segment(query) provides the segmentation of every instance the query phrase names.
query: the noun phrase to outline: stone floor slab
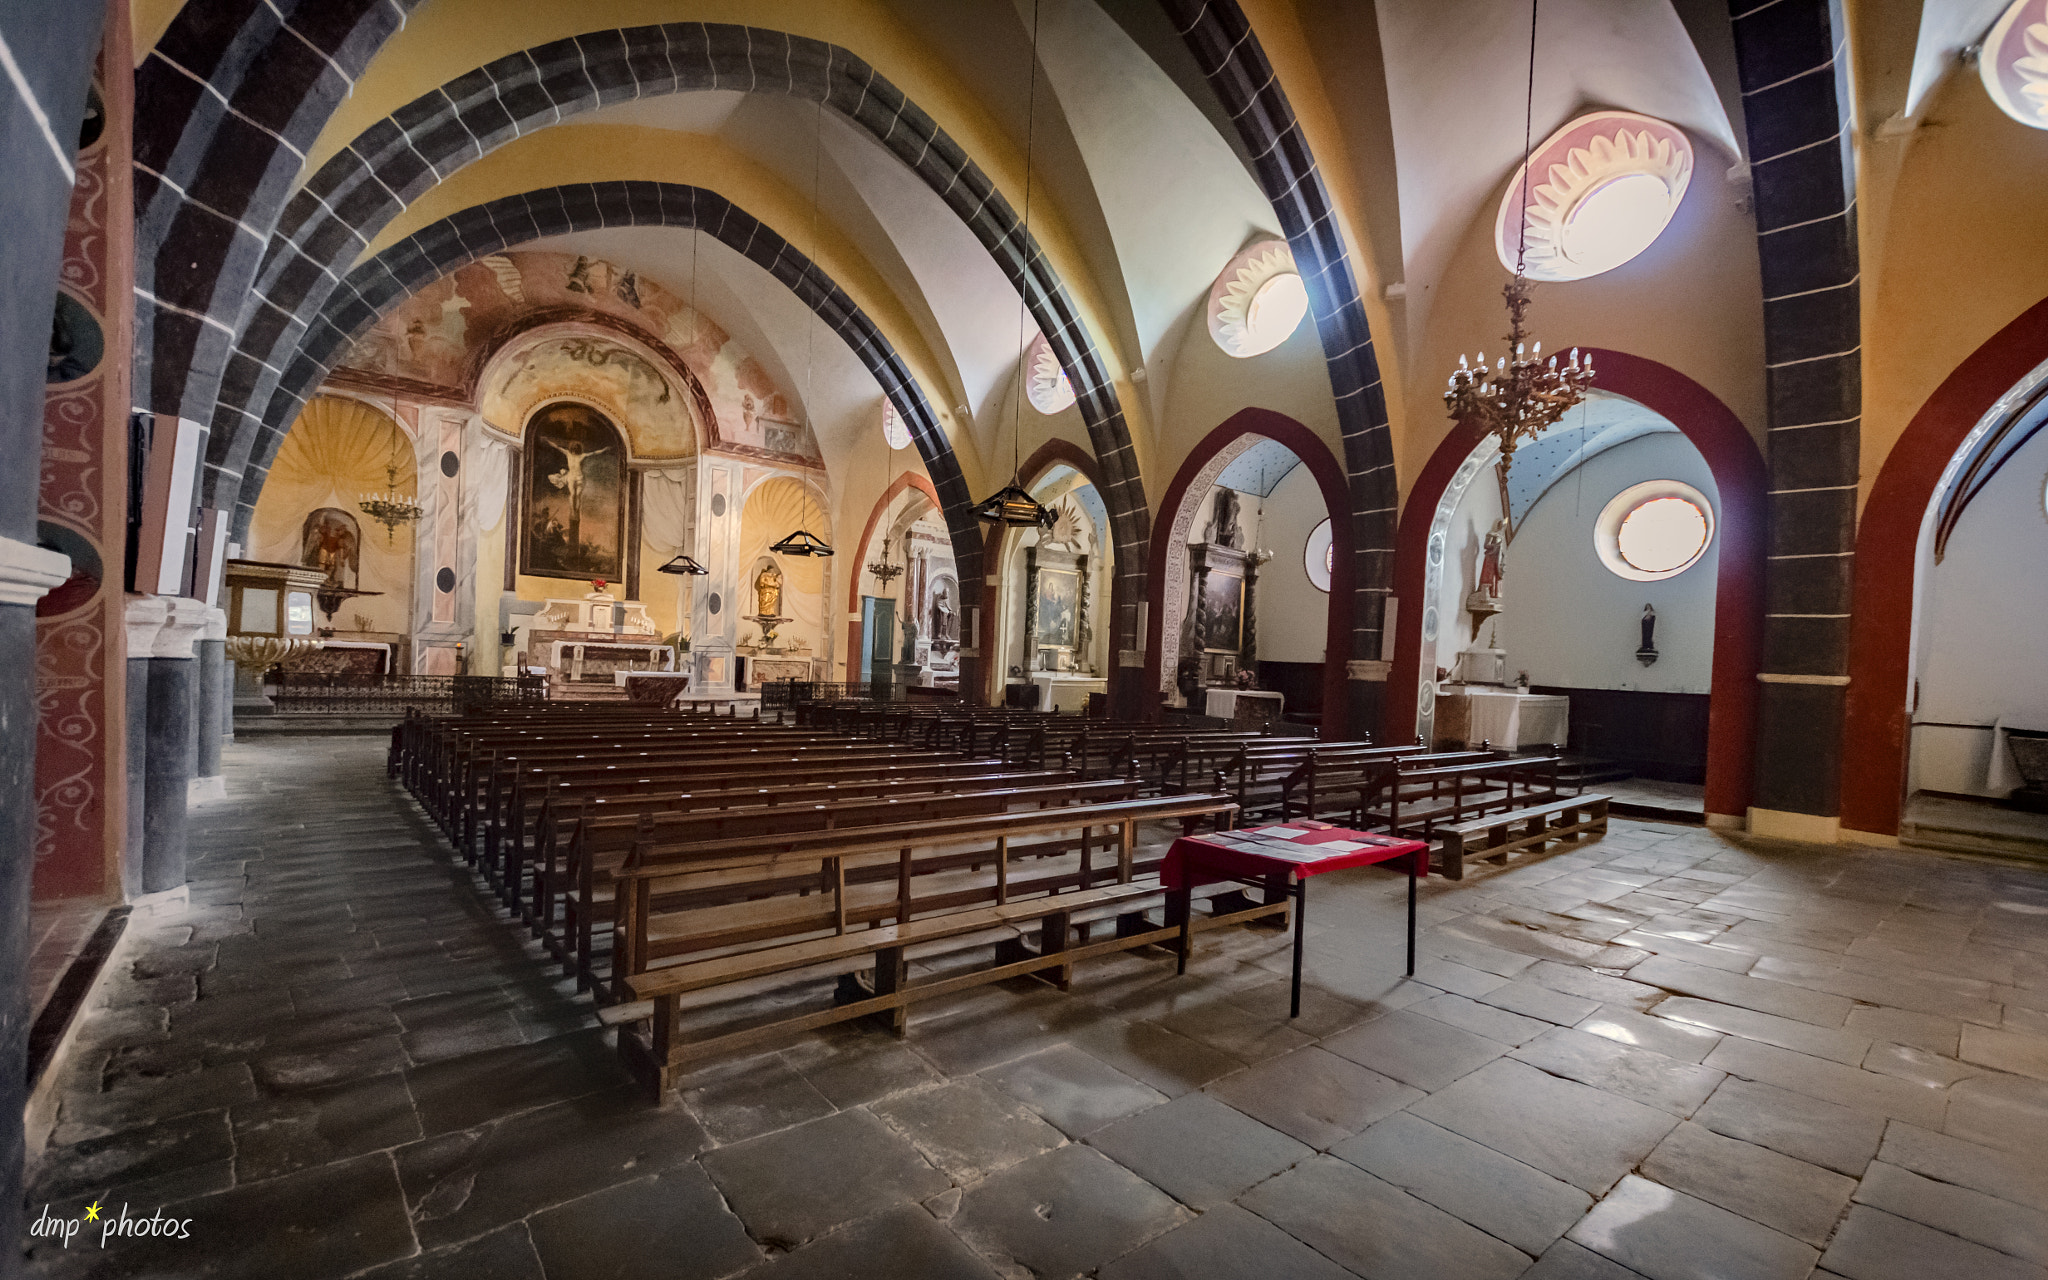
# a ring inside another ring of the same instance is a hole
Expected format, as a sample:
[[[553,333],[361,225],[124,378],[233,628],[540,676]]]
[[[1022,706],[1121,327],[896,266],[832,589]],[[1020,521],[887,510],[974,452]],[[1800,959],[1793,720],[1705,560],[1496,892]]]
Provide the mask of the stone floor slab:
[[[1804,1280],[1814,1266],[1818,1250],[1739,1215],[1641,1177],[1629,1175],[1570,1232],[1570,1239],[1654,1280],[1717,1280],[1738,1275],[1748,1280]]]
[[[2048,1264],[2048,1213],[1974,1190],[1931,1179],[1878,1160],[1872,1164],[1855,1193],[1855,1201],[2038,1264]]]
[[[745,1273],[747,1280],[863,1280],[867,1277],[886,1277],[890,1280],[995,1280],[997,1273],[924,1209],[914,1206],[899,1206],[855,1223]]]
[[[968,1077],[935,1087],[897,1094],[868,1108],[909,1139],[931,1163],[962,1185],[1064,1143],[1063,1134],[1022,1103],[983,1078]]]
[[[1351,1280],[1349,1272],[1255,1214],[1226,1203],[1204,1213],[1199,1219],[1166,1233],[1101,1270],[1102,1280],[1241,1280],[1255,1275],[1260,1280]]]
[[[1823,1059],[1732,1036],[1722,1042],[1703,1064],[1751,1080],[1770,1084],[1882,1116],[1930,1127],[1940,1124],[1947,1101],[1938,1090]]]
[[[1526,1164],[1407,1113],[1396,1113],[1332,1148],[1330,1153],[1532,1255],[1539,1255],[1587,1211],[1593,1203],[1587,1194]]]
[[[1852,1177],[1860,1177],[1883,1138],[1886,1124],[1879,1116],[1762,1083],[1730,1077],[1692,1117],[1695,1122],[1725,1136],[1737,1138]]]
[[[620,1184],[534,1215],[527,1223],[549,1280],[715,1280],[758,1262],[762,1255],[699,1167],[687,1163],[660,1175]]]
[[[1409,1108],[1414,1114],[1599,1196],[1605,1193],[1674,1127],[1678,1119],[1666,1112],[1572,1081],[1564,1080],[1516,1060],[1496,1061]]]
[[[1320,1048],[1353,1061],[1387,1077],[1426,1091],[1440,1088],[1507,1052],[1510,1046],[1407,1008],[1391,1013],[1324,1041]]]
[[[1932,1277],[1967,1277],[1971,1280],[2039,1280],[2041,1269],[2033,1264],[1869,1206],[1853,1206],[1820,1261],[1826,1269],[1850,1280],[1928,1280]]]
[[[1679,1062],[1664,1055],[1568,1028],[1551,1028],[1545,1035],[1515,1051],[1512,1057],[1550,1072],[1681,1116],[1689,1115],[1716,1089],[1724,1074],[1707,1066]]]
[[[1041,1278],[1072,1277],[1099,1268],[1188,1220],[1191,1215],[1166,1194],[1118,1166],[1091,1146],[1066,1146],[1005,1170],[966,1190],[950,1226],[981,1253],[1000,1264],[1019,1264]]]
[[[1453,1216],[1341,1160],[1322,1155],[1252,1190],[1239,1203],[1367,1280],[1409,1280],[1424,1276],[1437,1280],[1509,1280],[1529,1268],[1529,1256]]]
[[[1313,1154],[1310,1147],[1248,1116],[1206,1094],[1194,1093],[1113,1123],[1091,1135],[1088,1141],[1120,1164],[1197,1210],[1210,1210]]]
[[[1644,1176],[1813,1245],[1824,1244],[1858,1185],[1851,1178],[1687,1122],[1675,1129],[1640,1166]]]
[[[702,1163],[756,1240],[780,1247],[793,1247],[850,1221],[904,1202],[921,1200],[945,1190],[949,1180],[873,1114],[852,1110],[703,1154]]]
[[[1025,1104],[1068,1135],[1079,1139],[1120,1117],[1154,1106],[1165,1100],[1161,1093],[1071,1046],[1061,1045],[986,1071],[983,1077]]]
[[[1381,1117],[1424,1097],[1423,1093],[1314,1045],[1220,1080],[1206,1091],[1242,1112],[1319,1150],[1354,1134]]]

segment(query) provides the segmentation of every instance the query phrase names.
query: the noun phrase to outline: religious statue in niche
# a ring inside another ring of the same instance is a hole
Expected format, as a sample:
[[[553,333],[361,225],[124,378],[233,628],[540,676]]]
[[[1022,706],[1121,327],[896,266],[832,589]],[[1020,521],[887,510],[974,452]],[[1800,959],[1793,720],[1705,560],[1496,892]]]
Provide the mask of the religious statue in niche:
[[[754,587],[757,603],[757,617],[764,619],[779,619],[784,577],[778,567],[770,562],[756,577]]]
[[[309,513],[302,525],[301,565],[325,572],[329,587],[345,589],[360,586],[360,528],[354,516],[341,509],[324,506]],[[343,578],[346,569],[353,581]]]
[[[571,401],[544,406],[529,422],[524,453],[525,474],[523,510],[527,519],[520,549],[520,572],[536,576],[583,579],[623,577],[627,491],[626,446],[617,428],[598,411]]]
[[[1229,548],[1238,549],[1243,539],[1243,534],[1239,519],[1239,502],[1236,492],[1227,488],[1219,488],[1216,495],[1214,516],[1210,541]]]
[[[1503,515],[1488,531],[1483,542],[1475,587],[1468,597],[1465,608],[1473,616],[1475,632],[1486,619],[1502,612],[1500,601],[1505,567],[1505,552],[1512,535],[1507,517]]]
[[[930,629],[934,647],[957,645],[959,639],[957,611],[952,602],[950,584],[942,579],[933,592],[930,613]]]
[[[1651,604],[1646,603],[1640,622],[1641,645],[1636,652],[1637,660],[1645,666],[1654,664],[1658,660],[1659,654],[1654,641],[1654,634],[1657,618],[1656,612]]]

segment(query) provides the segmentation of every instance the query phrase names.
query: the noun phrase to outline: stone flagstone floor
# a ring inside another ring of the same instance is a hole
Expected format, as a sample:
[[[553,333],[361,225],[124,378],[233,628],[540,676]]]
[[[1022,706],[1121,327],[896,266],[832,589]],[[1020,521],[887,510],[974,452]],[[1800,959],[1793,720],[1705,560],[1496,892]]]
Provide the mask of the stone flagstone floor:
[[[1606,841],[1424,890],[1423,962],[1414,980],[1400,977],[1402,881],[1370,870],[1319,879],[1311,904],[1310,987],[1302,1018],[1286,1019],[1287,939],[1272,930],[1210,934],[1186,978],[1159,952],[1084,966],[1071,996],[1023,982],[915,1007],[907,1039],[843,1027],[696,1072],[663,1108],[628,1085],[590,1009],[502,916],[381,767],[380,741],[306,737],[231,748],[228,798],[196,813],[190,914],[140,927],[83,1018],[51,1144],[32,1170],[30,1216],[77,1217],[88,1202],[190,1220],[189,1239],[30,1240],[31,1273],[44,1276],[457,1277],[1044,1277],[1407,1280],[1832,1276],[1866,1280],[2048,1275],[2048,873],[1995,862],[1733,840],[1696,828],[1619,821]]]

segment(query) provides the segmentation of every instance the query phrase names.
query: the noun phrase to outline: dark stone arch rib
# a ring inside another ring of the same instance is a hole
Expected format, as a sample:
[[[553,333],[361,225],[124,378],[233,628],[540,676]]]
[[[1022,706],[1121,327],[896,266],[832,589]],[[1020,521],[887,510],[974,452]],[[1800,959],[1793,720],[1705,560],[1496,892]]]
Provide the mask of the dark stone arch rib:
[[[265,252],[254,293],[240,313],[237,347],[227,364],[212,413],[205,490],[214,506],[236,501],[250,457],[289,426],[298,409],[293,354],[323,311],[348,324],[369,307],[341,278],[355,255],[417,195],[484,152],[562,117],[635,97],[717,88],[779,93],[822,102],[897,156],[955,211],[1021,293],[1072,383],[1104,476],[1103,494],[1115,537],[1119,648],[1133,648],[1136,604],[1144,598],[1149,515],[1124,413],[1104,362],[1059,275],[995,185],[936,123],[870,65],[832,44],[740,26],[690,23],[588,33],[499,59],[411,102],[367,130],[329,161],[288,204]],[[437,240],[459,244],[486,228],[442,224]],[[596,196],[578,205],[602,215]]]
[[[275,4],[236,0],[190,0],[135,71],[134,198],[136,233],[134,388],[139,403],[205,423],[211,417],[216,381],[234,343],[234,318],[248,297],[267,236],[319,132],[369,60],[421,0],[282,0]]]
[[[1752,176],[1764,305],[1769,485],[1765,604],[1754,805],[1759,809],[1828,817],[1838,814],[1861,436],[1860,267],[1856,235],[1854,135],[1843,16],[1834,0],[1730,1]]]
[[[540,189],[467,208],[408,237],[356,268],[312,324],[276,396],[299,405],[315,393],[338,357],[383,314],[438,278],[477,259],[542,237],[621,226],[694,228],[721,241],[769,272],[837,334],[876,379],[911,432],[934,488],[951,537],[965,605],[979,604],[983,582],[982,535],[969,491],[935,413],[908,368],[879,329],[840,286],[776,232],[720,195],[692,186],[646,182],[617,182]],[[265,434],[241,487],[235,522],[237,536],[245,541],[258,492],[283,440],[283,431]],[[973,689],[979,673],[971,668],[962,670],[962,691]]]
[[[1306,287],[1334,392],[1349,487],[1353,593],[1350,659],[1370,665],[1351,668],[1351,724],[1357,729],[1375,729],[1382,723],[1387,665],[1380,663],[1386,599],[1392,590],[1399,496],[1386,401],[1366,314],[1332,201],[1283,88],[1237,0],[1160,0],[1236,128],[1262,189],[1278,217]]]

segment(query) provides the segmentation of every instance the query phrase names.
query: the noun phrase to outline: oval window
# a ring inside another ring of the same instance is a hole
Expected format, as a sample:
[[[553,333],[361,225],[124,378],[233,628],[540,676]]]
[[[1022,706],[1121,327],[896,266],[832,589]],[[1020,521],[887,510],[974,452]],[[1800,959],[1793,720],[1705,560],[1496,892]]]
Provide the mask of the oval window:
[[[1312,585],[1326,593],[1331,590],[1334,562],[1334,550],[1331,521],[1326,518],[1312,529],[1307,539],[1304,551],[1304,569]]]
[[[1609,570],[1632,581],[1658,581],[1677,576],[1699,562],[1711,544],[1714,528],[1713,508],[1705,495],[1691,486],[1675,480],[1658,480],[1632,486],[1614,497],[1602,511],[1594,527],[1595,550]]]

